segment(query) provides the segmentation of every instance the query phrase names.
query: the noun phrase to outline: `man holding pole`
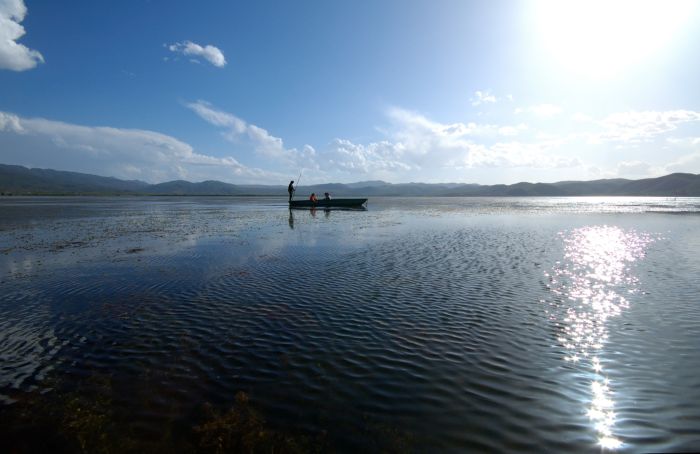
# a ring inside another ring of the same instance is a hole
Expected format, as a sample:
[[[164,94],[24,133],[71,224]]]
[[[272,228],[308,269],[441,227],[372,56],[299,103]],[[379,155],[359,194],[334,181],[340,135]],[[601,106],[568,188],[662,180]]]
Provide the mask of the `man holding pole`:
[[[288,188],[289,198],[289,202],[293,201],[292,200],[293,194],[295,190],[294,185],[294,180],[292,180],[289,184]]]

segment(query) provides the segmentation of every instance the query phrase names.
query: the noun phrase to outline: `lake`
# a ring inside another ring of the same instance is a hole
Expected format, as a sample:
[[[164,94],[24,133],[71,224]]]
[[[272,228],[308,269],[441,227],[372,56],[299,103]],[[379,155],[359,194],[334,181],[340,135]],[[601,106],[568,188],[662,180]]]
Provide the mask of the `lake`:
[[[214,451],[219,448],[295,451],[476,452],[598,452],[601,447],[621,452],[699,450],[700,441],[700,198],[373,198],[365,211],[288,210],[285,198],[173,197],[2,197],[0,209],[0,449],[22,452],[48,448],[58,451]]]

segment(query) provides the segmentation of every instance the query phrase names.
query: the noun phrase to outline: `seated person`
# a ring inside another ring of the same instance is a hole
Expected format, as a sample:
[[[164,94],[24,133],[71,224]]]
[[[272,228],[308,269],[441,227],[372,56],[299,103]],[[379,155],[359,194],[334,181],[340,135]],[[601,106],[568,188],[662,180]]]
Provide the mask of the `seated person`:
[[[311,202],[316,203],[318,200],[315,194],[316,193],[312,193],[310,197],[309,198],[309,199]]]
[[[324,200],[329,201],[331,200],[331,197],[329,193],[327,192],[325,192],[324,195]]]

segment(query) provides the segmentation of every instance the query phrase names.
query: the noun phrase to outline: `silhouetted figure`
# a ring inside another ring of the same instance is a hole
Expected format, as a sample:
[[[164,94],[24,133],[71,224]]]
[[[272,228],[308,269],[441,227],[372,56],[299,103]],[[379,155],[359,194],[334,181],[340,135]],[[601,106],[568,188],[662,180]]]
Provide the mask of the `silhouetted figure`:
[[[289,183],[288,187],[289,199],[290,203],[292,200],[293,194],[295,191],[294,184],[294,180],[293,180]]]
[[[327,192],[325,192],[324,195],[324,200],[329,201],[331,200],[331,197],[329,193]]]

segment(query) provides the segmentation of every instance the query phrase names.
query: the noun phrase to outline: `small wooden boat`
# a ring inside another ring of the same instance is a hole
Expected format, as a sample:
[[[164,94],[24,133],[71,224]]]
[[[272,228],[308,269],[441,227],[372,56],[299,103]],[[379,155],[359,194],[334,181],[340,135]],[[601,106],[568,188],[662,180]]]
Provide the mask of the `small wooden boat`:
[[[365,198],[335,198],[330,200],[320,199],[316,202],[313,202],[309,200],[293,200],[289,202],[289,207],[292,208],[360,208],[369,200]]]

